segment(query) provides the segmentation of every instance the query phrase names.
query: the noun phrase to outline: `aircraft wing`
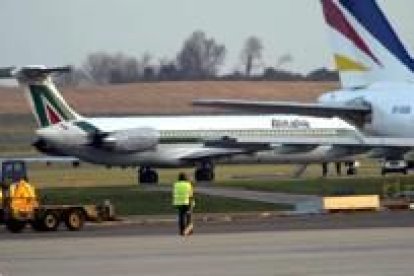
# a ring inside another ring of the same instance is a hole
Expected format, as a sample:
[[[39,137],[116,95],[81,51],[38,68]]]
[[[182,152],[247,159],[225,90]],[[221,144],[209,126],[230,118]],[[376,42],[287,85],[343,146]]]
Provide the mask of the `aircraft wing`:
[[[363,140],[365,144],[370,146],[373,147],[394,148],[413,148],[414,150],[414,138],[403,138],[383,137],[364,137]]]
[[[371,109],[369,105],[363,103],[355,102],[347,104],[336,104],[314,103],[285,102],[271,101],[253,101],[243,100],[221,99],[199,99],[192,102],[193,105],[198,106],[221,108],[232,110],[248,112],[259,112],[270,113],[291,114],[324,117],[333,117],[335,116],[343,118],[347,118],[358,122],[371,113]]]
[[[413,150],[414,149],[413,142],[414,144],[413,138],[402,138],[380,137],[366,137],[365,142],[369,147],[371,149],[368,156],[372,158],[377,158],[400,159],[404,159],[405,154]]]
[[[408,138],[369,137],[358,136],[352,137],[297,137],[291,136],[289,137],[246,138],[240,139],[227,137],[222,139],[206,141],[203,148],[183,154],[180,159],[190,161],[194,161],[206,159],[217,159],[241,154],[252,153],[269,150],[279,150],[279,152],[287,154],[292,153],[308,152],[319,146],[332,146],[332,153],[345,154],[349,155],[375,152],[375,157],[381,157],[400,156],[414,148],[414,139]]]
[[[206,147],[183,154],[180,158],[180,159],[188,161],[195,161],[207,159],[217,159],[223,157],[246,153],[247,152],[245,149],[239,148],[234,149],[236,148],[230,149],[232,148],[214,147],[207,147],[206,145]]]
[[[353,147],[386,148],[414,148],[414,138],[404,138],[382,137],[359,136],[349,137],[308,137],[292,136],[288,137],[279,137],[257,138],[236,139],[235,145],[250,145],[252,148],[254,144],[263,147],[267,144],[270,148],[272,144],[291,145],[322,145],[345,146]]]

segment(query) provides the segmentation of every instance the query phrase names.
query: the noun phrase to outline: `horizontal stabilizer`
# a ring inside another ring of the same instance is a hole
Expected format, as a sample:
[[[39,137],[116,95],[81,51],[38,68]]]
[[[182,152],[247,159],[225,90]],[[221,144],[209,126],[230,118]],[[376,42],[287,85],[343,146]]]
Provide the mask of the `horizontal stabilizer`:
[[[47,74],[56,73],[67,73],[72,71],[72,67],[70,66],[62,66],[58,67],[25,67],[21,68],[21,71],[26,72],[35,72]]]
[[[0,79],[7,79],[14,78],[15,76],[14,71],[15,73],[16,67],[3,67],[5,68],[0,68]]]
[[[26,66],[19,68],[13,66],[9,67],[0,68],[0,78],[2,79],[17,78],[21,77],[30,78],[35,78],[39,76],[40,75],[48,75],[54,73],[67,73],[71,71],[73,67],[69,66],[52,67],[38,66]]]
[[[284,114],[292,114],[312,116],[331,117],[337,116],[340,117],[342,116],[347,117],[347,115],[354,117],[355,115],[364,116],[371,113],[371,108],[367,105],[353,105],[339,104],[317,103],[280,102],[274,101],[254,101],[242,100],[220,99],[201,99],[193,101],[193,105],[198,106],[215,107],[235,110],[257,112],[275,113]]]

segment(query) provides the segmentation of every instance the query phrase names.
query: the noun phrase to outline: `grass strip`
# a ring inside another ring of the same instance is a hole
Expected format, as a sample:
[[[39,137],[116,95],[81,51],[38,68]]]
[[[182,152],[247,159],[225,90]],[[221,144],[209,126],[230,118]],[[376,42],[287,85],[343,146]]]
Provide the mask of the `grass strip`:
[[[146,191],[136,186],[119,186],[115,187],[85,187],[51,188],[45,188],[39,189],[40,196],[44,204],[87,204],[100,203],[108,199],[114,204],[118,215],[150,215],[171,214],[175,213],[175,209],[171,205],[171,194],[168,192],[160,192]],[[215,213],[238,212],[261,211],[290,210],[292,206],[285,204],[274,204],[220,197],[196,194],[196,205],[195,212],[202,213]]]
[[[326,195],[347,194],[381,194],[401,191],[404,190],[414,190],[414,176],[389,176],[385,177],[354,177],[332,178],[303,179],[260,181],[261,180],[254,181],[250,180],[224,181],[216,184],[217,186],[234,187],[242,188],[250,190],[276,192],[280,192],[300,194]]]

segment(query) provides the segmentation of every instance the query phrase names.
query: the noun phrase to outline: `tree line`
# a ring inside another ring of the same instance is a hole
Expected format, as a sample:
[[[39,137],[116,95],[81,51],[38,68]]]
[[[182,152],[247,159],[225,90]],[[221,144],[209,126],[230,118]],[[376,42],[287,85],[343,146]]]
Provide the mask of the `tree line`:
[[[288,54],[281,56],[274,66],[263,66],[262,54],[264,49],[262,41],[257,36],[251,36],[246,39],[240,54],[241,69],[225,74],[219,74],[220,70],[224,63],[227,51],[225,45],[208,36],[202,31],[195,31],[184,41],[182,46],[174,58],[163,58],[155,62],[153,57],[149,53],[145,53],[139,58],[122,53],[95,52],[88,55],[80,66],[73,66],[73,71],[69,74],[58,76],[55,80],[61,85],[78,85],[83,83],[102,84],[115,84],[141,82],[168,81],[195,80],[258,80],[303,81],[309,80],[314,81],[338,81],[338,73],[324,68],[317,69],[305,75],[283,69],[283,65],[292,61],[293,57]]]

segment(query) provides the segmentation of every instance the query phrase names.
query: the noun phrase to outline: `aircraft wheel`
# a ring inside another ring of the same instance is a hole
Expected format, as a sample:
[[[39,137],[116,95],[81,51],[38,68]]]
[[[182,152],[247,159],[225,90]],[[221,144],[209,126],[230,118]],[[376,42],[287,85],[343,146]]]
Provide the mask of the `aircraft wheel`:
[[[323,177],[327,177],[328,173],[328,163],[324,162],[323,164],[322,162],[322,175]]]
[[[151,169],[148,173],[148,183],[153,184],[159,183],[158,182],[158,177],[159,179],[157,172],[155,170]]]
[[[204,168],[197,168],[195,172],[195,180],[198,181],[213,181],[215,176],[214,171],[210,169]]]
[[[145,175],[141,169],[140,169],[138,173],[138,184],[145,183],[146,179],[145,180]]]
[[[140,168],[138,176],[139,180],[138,178],[140,184],[154,184],[158,183],[159,177],[157,172],[156,171],[156,170],[147,167],[145,168]]]
[[[357,173],[357,171],[355,167],[349,167],[347,170],[347,175],[356,175]]]
[[[195,171],[194,178],[197,182],[202,181],[203,181],[203,174],[202,176],[203,169],[196,169]]]

